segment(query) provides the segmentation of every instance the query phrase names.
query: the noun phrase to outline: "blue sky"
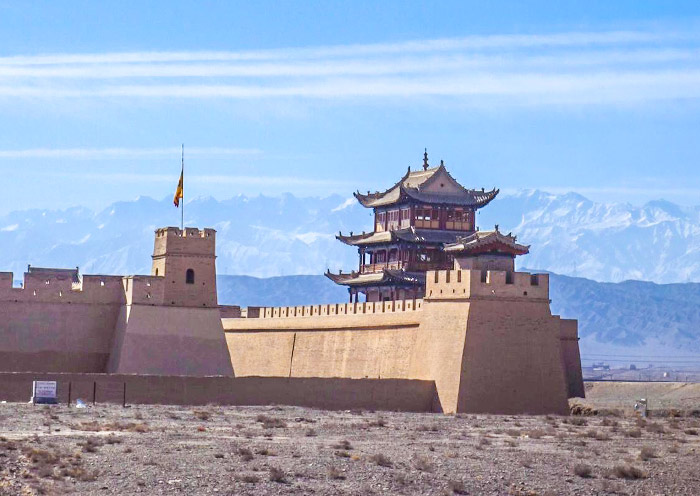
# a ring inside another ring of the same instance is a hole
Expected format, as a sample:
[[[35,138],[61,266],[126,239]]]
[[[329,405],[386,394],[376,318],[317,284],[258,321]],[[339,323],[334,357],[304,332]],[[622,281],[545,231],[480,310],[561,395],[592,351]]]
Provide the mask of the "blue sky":
[[[595,200],[641,202],[661,198],[683,204],[700,205],[700,2],[609,2],[263,2],[0,2],[0,163],[5,187],[0,212],[28,208],[99,207],[143,195],[159,198],[172,194],[179,175],[180,143],[186,143],[186,195],[225,198],[240,194],[322,195],[388,187],[410,166],[419,167],[425,146],[434,164],[442,158],[459,181],[470,187],[535,188],[556,192],[576,191]]]

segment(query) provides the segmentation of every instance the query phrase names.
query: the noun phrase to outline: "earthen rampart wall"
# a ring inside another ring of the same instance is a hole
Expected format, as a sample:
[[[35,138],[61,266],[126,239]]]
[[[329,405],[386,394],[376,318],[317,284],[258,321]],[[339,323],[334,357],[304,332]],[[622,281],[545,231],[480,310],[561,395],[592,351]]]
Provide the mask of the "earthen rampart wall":
[[[72,402],[79,398],[91,403],[95,390],[97,402],[122,403],[126,388],[126,402],[130,404],[221,405],[289,405],[338,410],[356,409],[428,412],[432,410],[436,385],[431,381],[403,380],[375,380],[332,378],[239,377],[197,377],[105,374],[0,373],[0,400],[23,402],[30,400],[32,380],[54,380],[58,382],[58,397],[61,402],[67,402],[70,382]]]
[[[566,347],[561,341],[575,335],[576,331],[551,314],[549,307],[549,279],[547,275],[500,271],[452,270],[427,273],[426,296],[424,300],[405,300],[370,303],[354,303],[260,309],[259,316],[249,310],[222,320],[234,370],[237,376],[338,377],[384,377],[435,380],[441,407],[444,411],[562,413],[566,411],[567,386],[569,379],[565,367],[577,367],[572,355],[564,359]],[[571,382],[577,381],[574,371]]]

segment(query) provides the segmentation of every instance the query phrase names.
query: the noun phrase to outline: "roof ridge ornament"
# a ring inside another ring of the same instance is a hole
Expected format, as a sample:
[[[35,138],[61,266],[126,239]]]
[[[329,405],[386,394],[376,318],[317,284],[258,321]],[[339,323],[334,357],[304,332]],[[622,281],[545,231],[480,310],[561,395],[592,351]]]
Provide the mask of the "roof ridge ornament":
[[[428,159],[427,148],[424,149],[423,168],[425,170],[427,170],[429,166],[428,161]]]

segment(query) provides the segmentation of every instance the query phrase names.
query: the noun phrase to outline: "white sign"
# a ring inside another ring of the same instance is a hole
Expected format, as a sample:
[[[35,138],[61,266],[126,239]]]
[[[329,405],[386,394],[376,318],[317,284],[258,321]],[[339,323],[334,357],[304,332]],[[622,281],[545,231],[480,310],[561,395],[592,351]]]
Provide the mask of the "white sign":
[[[33,396],[32,401],[35,403],[57,403],[57,381],[33,381]]]

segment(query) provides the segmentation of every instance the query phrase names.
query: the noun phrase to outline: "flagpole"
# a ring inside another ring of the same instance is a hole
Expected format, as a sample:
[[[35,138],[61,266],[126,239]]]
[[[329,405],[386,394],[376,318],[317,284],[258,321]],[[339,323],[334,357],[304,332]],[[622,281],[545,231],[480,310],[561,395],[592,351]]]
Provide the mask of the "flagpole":
[[[183,177],[182,198],[181,220],[181,230],[185,231],[184,230],[184,203],[185,205],[184,196],[184,142],[182,145],[181,173],[182,177]]]

